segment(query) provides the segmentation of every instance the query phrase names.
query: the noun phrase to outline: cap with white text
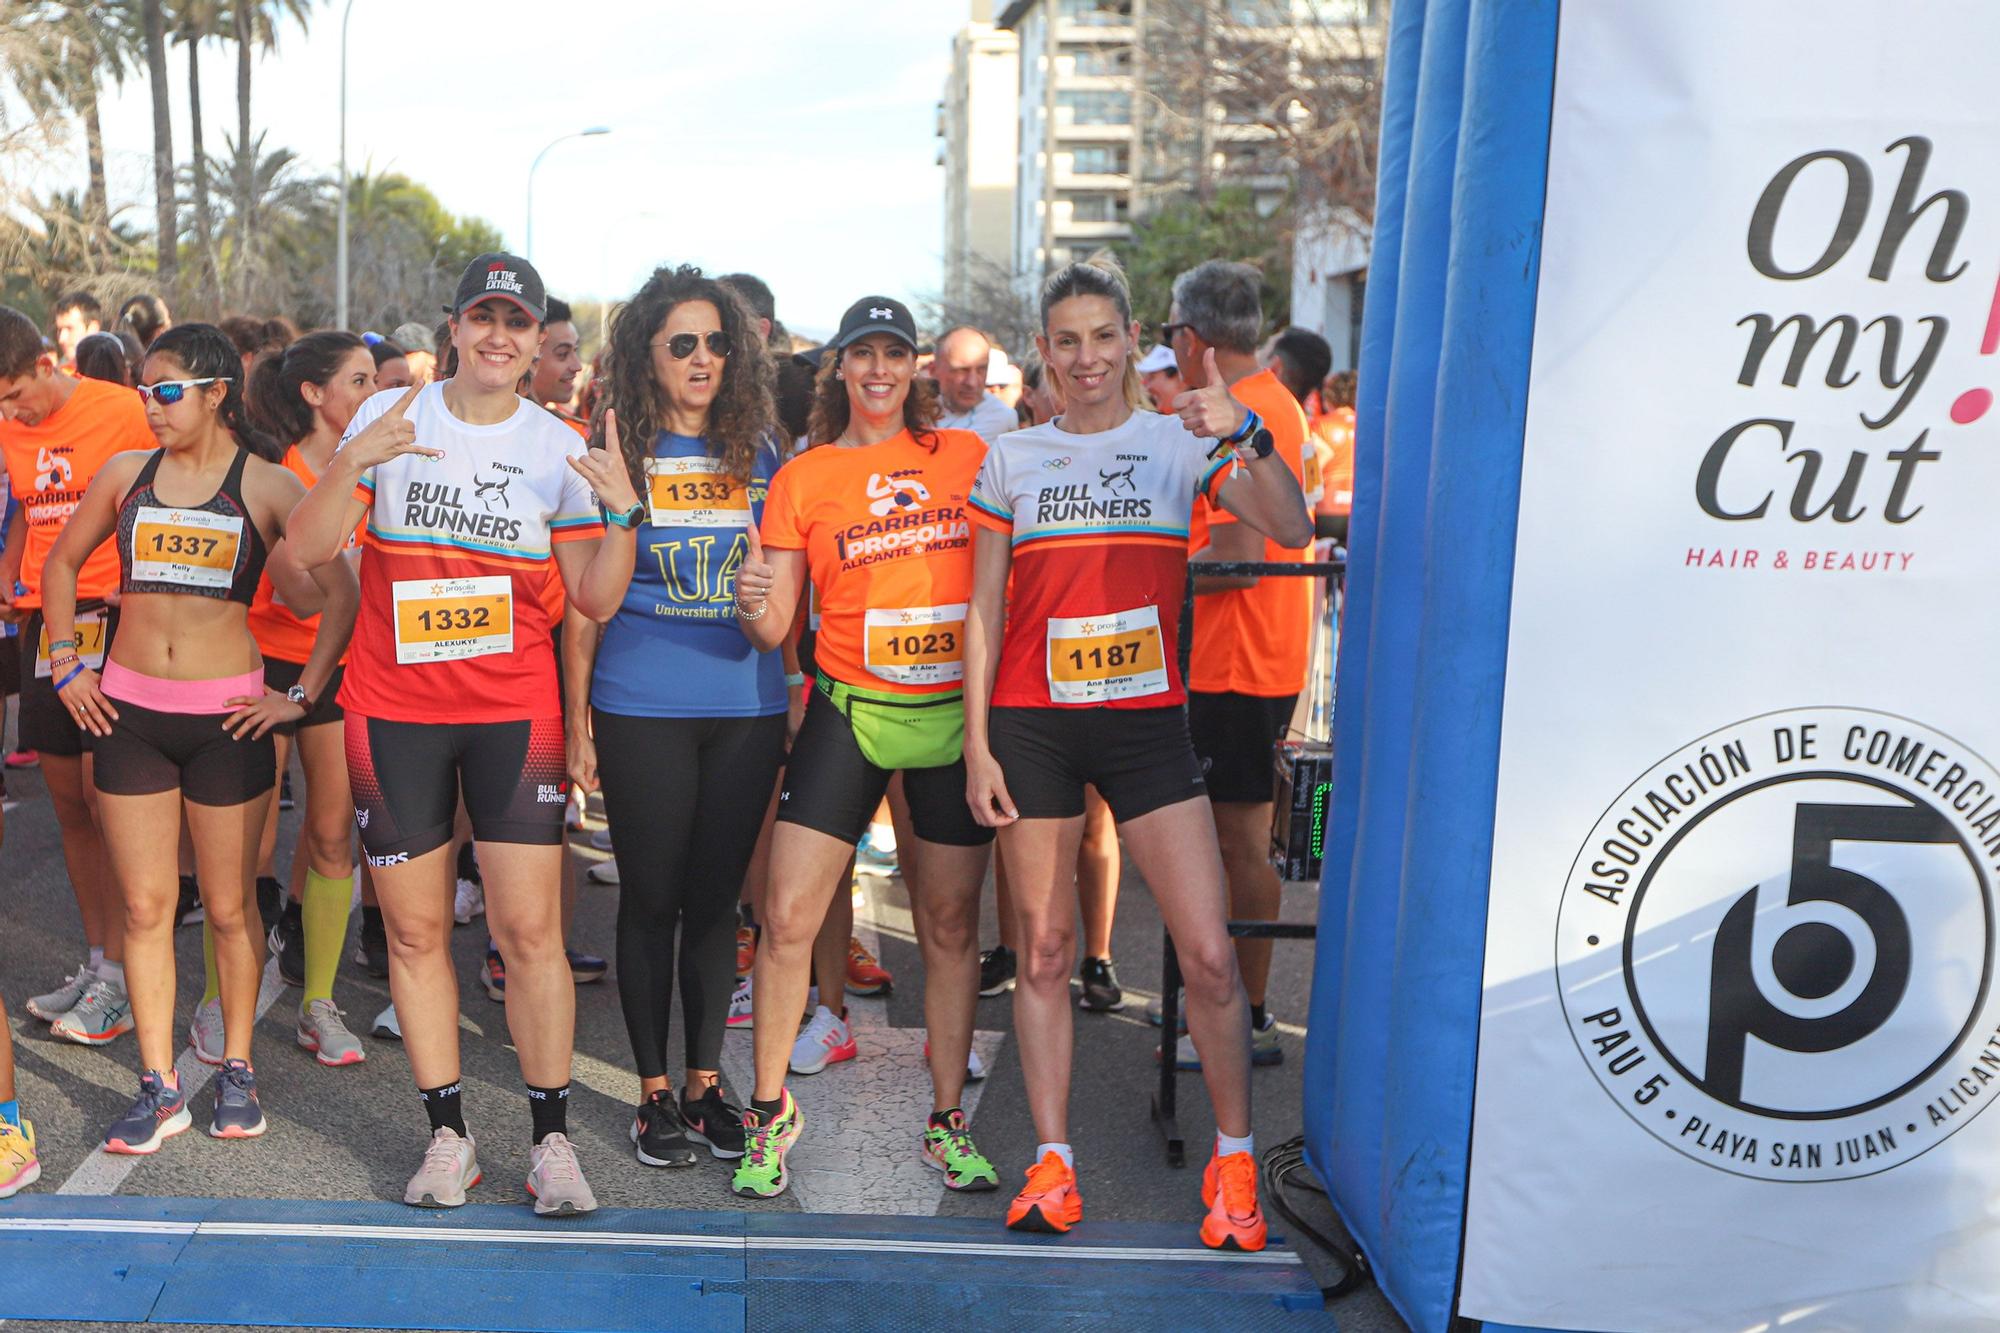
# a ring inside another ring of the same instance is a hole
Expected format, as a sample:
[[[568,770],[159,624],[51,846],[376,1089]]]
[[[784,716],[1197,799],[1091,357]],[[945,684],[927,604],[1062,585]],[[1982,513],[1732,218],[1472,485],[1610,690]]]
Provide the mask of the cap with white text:
[[[539,323],[545,319],[546,295],[541,276],[525,258],[496,251],[478,256],[467,265],[460,278],[449,314],[458,315],[487,299],[497,297],[512,301]]]

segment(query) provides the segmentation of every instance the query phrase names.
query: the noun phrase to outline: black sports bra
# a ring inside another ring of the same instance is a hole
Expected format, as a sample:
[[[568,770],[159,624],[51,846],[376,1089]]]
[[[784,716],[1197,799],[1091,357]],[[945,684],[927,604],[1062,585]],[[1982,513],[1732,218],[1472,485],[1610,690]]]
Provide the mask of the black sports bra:
[[[254,598],[269,553],[242,497],[241,481],[249,451],[240,448],[219,490],[204,503],[189,507],[166,505],[152,487],[164,450],[156,450],[144,465],[119,510],[116,538],[121,567],[121,593],[169,593],[227,599],[248,606]]]

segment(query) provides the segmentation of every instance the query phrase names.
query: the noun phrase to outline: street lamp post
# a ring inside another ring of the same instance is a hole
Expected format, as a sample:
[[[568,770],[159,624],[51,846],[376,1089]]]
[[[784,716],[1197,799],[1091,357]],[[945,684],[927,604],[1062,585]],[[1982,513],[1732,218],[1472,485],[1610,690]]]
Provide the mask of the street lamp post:
[[[348,25],[354,0],[346,0],[341,25],[339,91],[339,170],[337,208],[336,281],[334,326],[343,330],[348,327],[349,311],[348,252],[348,220],[350,183],[348,178],[346,144],[347,43]]]
[[[553,147],[572,138],[604,135],[612,132],[607,126],[594,126],[583,130],[562,135],[551,141],[541,149],[532,162],[528,176],[526,200],[526,221],[524,239],[524,256],[532,263],[533,207],[534,181],[535,173],[544,158]]]

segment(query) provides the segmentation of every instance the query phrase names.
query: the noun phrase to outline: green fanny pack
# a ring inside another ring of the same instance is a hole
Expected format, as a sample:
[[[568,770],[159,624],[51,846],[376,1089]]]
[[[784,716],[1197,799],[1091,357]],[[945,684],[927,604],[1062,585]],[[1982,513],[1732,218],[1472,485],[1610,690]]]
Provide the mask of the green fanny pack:
[[[963,699],[961,692],[914,696],[872,692],[840,683],[822,672],[817,679],[817,690],[847,718],[860,750],[870,763],[887,771],[941,767],[961,760],[963,752],[964,726]]]

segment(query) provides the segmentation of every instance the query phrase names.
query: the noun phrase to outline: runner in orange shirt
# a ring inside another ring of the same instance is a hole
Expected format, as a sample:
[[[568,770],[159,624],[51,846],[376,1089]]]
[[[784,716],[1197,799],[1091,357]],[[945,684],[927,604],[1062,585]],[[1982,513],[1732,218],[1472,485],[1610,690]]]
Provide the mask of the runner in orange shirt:
[[[76,380],[62,373],[33,321],[14,309],[0,306],[0,440],[12,495],[18,501],[0,561],[0,615],[27,617],[18,640],[22,656],[18,729],[22,749],[37,750],[61,833],[65,861],[84,929],[90,955],[61,986],[27,1001],[28,1012],[54,1024],[57,1035],[88,1044],[103,1044],[133,1027],[124,979],[123,910],[109,873],[96,813],[91,739],[55,695],[41,610],[42,573],[48,553],[100,467],[119,453],[156,447],[140,398],[133,390],[98,380]],[[120,574],[116,548],[108,540],[91,553],[78,574],[76,649],[85,662],[100,667],[119,614],[113,604]]]
[[[770,651],[786,638],[810,580],[820,600],[815,689],[786,764],[753,983],[756,1077],[734,1193],[769,1198],[786,1189],[785,1157],[805,1123],[783,1077],[854,1056],[854,1041],[844,1016],[828,1007],[841,983],[824,979],[821,1007],[795,1042],[792,1023],[806,1001],[813,945],[859,838],[897,771],[914,827],[909,853],[922,870],[912,885],[926,977],[925,1006],[934,1107],[922,1136],[922,1149],[952,1190],[997,1188],[997,1174],[973,1144],[959,1103],[966,1078],[976,998],[978,901],[994,833],[974,820],[964,800],[962,697],[964,622],[971,572],[967,497],[987,447],[976,433],[936,428],[937,400],[929,381],[917,381],[915,322],[900,301],[866,296],[848,309],[820,372],[809,438],[820,442],[779,469],[734,586],[739,625],[756,648]]]
[[[1202,759],[1230,888],[1232,920],[1275,920],[1282,888],[1268,858],[1274,784],[1274,746],[1288,728],[1307,674],[1314,589],[1307,577],[1197,578],[1187,717],[1197,753]],[[1259,367],[1256,350],[1262,322],[1261,274],[1249,265],[1210,260],[1176,278],[1170,323],[1162,329],[1189,385],[1206,385],[1208,357],[1234,397],[1257,413],[1271,432],[1278,453],[1306,489],[1308,441],[1305,416],[1297,400],[1271,370]],[[1237,522],[1225,510],[1198,503],[1190,544],[1196,560],[1298,562],[1310,559],[1310,544],[1288,548]],[[1253,1063],[1274,1065],[1283,1059],[1275,1021],[1264,1008],[1272,948],[1270,940],[1239,939],[1236,946],[1252,1011]],[[1182,1068],[1200,1067],[1192,1040],[1180,1043],[1176,1056]]]

